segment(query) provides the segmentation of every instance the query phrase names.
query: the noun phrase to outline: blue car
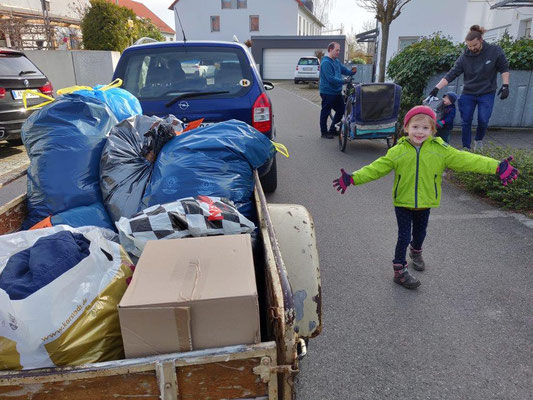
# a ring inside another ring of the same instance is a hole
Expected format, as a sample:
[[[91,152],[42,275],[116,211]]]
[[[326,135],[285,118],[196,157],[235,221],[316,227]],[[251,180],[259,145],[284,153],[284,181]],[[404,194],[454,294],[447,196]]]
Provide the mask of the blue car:
[[[273,116],[272,102],[266,92],[274,87],[272,83],[262,81],[250,51],[242,44],[230,42],[188,42],[161,42],[137,45],[127,48],[123,53],[116,68],[113,79],[119,78],[123,80],[123,87],[137,97],[141,103],[144,114],[163,117],[171,113],[185,123],[204,118],[203,125],[233,119],[237,119],[247,123],[274,140],[276,135]],[[263,189],[267,192],[274,192],[277,186],[277,176],[276,159],[274,158],[259,169]]]

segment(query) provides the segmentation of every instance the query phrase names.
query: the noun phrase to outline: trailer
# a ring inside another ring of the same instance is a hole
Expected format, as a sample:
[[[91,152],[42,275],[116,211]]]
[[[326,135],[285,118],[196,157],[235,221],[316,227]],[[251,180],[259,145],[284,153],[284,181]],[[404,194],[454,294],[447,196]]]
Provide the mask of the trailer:
[[[257,278],[259,294],[262,298],[262,323],[265,324],[260,343],[253,345],[242,345],[104,362],[85,365],[28,370],[0,370],[0,398],[12,400],[100,400],[141,398],[145,400],[184,400],[251,399],[286,400],[295,398],[295,377],[299,372],[299,359],[306,355],[308,340],[318,335],[322,330],[320,273],[314,225],[311,215],[303,206],[290,204],[268,204],[256,171],[254,197],[260,229],[260,257],[255,257],[256,269],[264,271],[263,276]],[[26,195],[21,195],[0,208],[0,235],[18,231],[26,214]],[[25,167],[0,179],[0,188],[23,175]]]

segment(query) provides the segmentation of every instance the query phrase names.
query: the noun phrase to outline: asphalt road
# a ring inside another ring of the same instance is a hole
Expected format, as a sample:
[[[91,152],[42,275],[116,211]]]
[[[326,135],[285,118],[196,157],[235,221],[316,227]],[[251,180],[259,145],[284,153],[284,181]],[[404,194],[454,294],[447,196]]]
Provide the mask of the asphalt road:
[[[319,138],[318,106],[279,86],[271,92],[279,141],[287,146],[291,154],[289,160],[278,156],[279,187],[275,194],[268,196],[271,202],[304,204],[315,219],[321,265],[324,328],[321,335],[310,341],[309,354],[302,362],[297,385],[299,399],[532,399],[533,387],[533,303],[532,298],[533,232],[530,221],[498,210],[444,182],[441,208],[432,210],[424,252],[428,267],[425,272],[413,272],[423,283],[417,291],[409,291],[393,283],[391,262],[396,238],[396,225],[391,196],[393,174],[378,181],[350,189],[343,197],[332,188],[332,180],[338,176],[340,167],[351,171],[361,167],[387,152],[383,140],[350,142],[346,153],[339,152],[336,141]]]
[[[393,283],[391,261],[395,244],[396,226],[391,198],[392,176],[352,189],[343,196],[333,190],[331,181],[338,176],[339,169],[355,170],[386,153],[385,141],[360,141],[349,143],[346,154],[339,152],[336,141],[319,138],[317,105],[280,86],[270,92],[273,101],[279,142],[286,144],[291,154],[289,159],[278,156],[279,185],[277,192],[268,196],[271,202],[304,204],[315,219],[321,263],[324,329],[319,337],[311,340],[308,355],[301,363],[301,372],[297,381],[298,399],[350,399],[532,399],[533,387],[533,303],[532,299],[533,233],[530,221],[496,209],[444,182],[442,207],[432,211],[424,252],[429,268],[423,273],[412,272],[422,280],[422,286],[416,291],[409,291]],[[0,204],[26,190],[23,179],[0,190]],[[0,162],[24,157],[21,150],[0,146]]]

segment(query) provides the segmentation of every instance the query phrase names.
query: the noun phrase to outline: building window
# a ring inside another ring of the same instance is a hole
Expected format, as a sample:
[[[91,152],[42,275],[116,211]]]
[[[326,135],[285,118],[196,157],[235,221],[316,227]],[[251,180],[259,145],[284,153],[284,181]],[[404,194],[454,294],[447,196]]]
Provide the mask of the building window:
[[[520,22],[520,23],[519,32],[522,34],[523,35],[518,35],[522,38],[529,39],[527,38],[532,38],[531,33],[532,18],[528,20],[525,20]],[[522,32],[520,32],[520,31],[524,31]]]
[[[220,17],[218,16],[211,16],[210,18],[211,28],[211,32],[220,32]]]
[[[418,36],[415,36],[411,37],[399,37],[398,52],[402,51],[404,49],[410,45],[415,43],[419,41],[420,37]]]
[[[247,7],[247,0],[221,0],[221,8],[224,9],[246,9]]]
[[[259,31],[259,16],[257,15],[250,15],[250,30],[251,32],[255,31]]]

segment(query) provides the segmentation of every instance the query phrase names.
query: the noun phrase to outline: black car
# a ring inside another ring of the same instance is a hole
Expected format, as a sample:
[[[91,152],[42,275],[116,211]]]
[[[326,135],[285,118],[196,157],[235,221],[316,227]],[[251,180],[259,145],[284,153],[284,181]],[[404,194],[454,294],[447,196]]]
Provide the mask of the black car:
[[[4,48],[0,48],[0,140],[6,140],[11,143],[16,144],[21,144],[20,132],[22,124],[33,111],[24,109],[22,97],[24,90],[31,89],[38,91],[49,96],[53,96],[53,87],[44,74],[21,52],[16,50]],[[42,102],[35,94],[27,97],[29,106]]]

